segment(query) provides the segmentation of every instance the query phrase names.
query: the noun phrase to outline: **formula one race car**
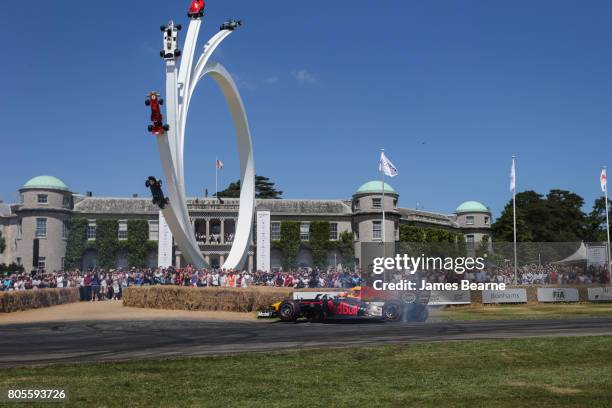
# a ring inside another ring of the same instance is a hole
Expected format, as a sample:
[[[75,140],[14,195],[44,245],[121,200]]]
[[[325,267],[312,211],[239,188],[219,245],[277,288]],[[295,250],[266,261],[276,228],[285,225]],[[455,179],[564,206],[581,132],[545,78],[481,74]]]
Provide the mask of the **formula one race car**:
[[[233,31],[237,28],[243,25],[241,20],[234,20],[230,19],[229,21],[223,23],[220,27],[220,31],[227,30]]]
[[[169,201],[165,196],[161,188],[162,182],[161,180],[157,180],[155,177],[151,176],[145,181],[145,186],[150,189],[153,197],[152,202],[157,205],[160,209],[164,209]]]
[[[379,291],[367,286],[358,286],[336,295],[329,293],[319,293],[310,298],[306,297],[300,298],[300,292],[294,293],[294,300],[275,303],[267,310],[258,312],[258,317],[278,317],[283,322],[295,321],[301,317],[320,322],[330,319],[365,318],[372,318],[385,321],[414,321],[423,322],[427,320],[428,314],[427,304],[429,300],[429,292],[420,291],[414,292],[405,292],[402,296],[398,296],[395,292]]]
[[[148,125],[148,131],[156,135],[162,135],[164,132],[169,130],[169,125],[163,123],[163,117],[161,111],[161,106],[164,102],[163,100],[157,92],[150,92],[147,97],[145,101],[145,105],[151,107],[151,117],[152,125]]]
[[[200,18],[204,16],[205,1],[203,0],[192,0],[188,12],[188,17],[194,19]]]
[[[178,48],[178,33],[183,27],[179,24],[174,26],[174,22],[170,20],[167,26],[161,26],[160,29],[163,33],[163,50],[159,52],[161,57],[167,60],[172,60],[181,56],[181,52]]]

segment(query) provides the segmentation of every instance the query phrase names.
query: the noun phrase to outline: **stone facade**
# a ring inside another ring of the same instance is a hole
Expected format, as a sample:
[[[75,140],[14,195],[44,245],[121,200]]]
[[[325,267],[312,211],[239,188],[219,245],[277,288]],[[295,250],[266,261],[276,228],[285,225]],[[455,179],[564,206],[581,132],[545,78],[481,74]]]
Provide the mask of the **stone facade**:
[[[0,263],[19,263],[28,270],[43,268],[49,271],[62,270],[66,247],[66,221],[77,217],[89,220],[89,238],[94,241],[96,221],[103,219],[117,219],[120,224],[119,239],[125,239],[127,220],[142,219],[149,221],[149,238],[155,241],[158,237],[158,208],[147,198],[104,198],[74,194],[57,178],[42,176],[31,180],[20,189],[21,202],[17,204],[0,204],[0,230],[6,242],[6,249],[0,256]],[[348,200],[273,200],[257,199],[256,208],[271,211],[271,235],[273,240],[279,238],[281,221],[288,220],[301,222],[302,240],[308,240],[310,222],[327,220],[330,224],[330,239],[337,239],[344,231],[352,232],[354,236],[355,259],[348,262],[364,263],[369,256],[365,251],[368,243],[383,242],[391,248],[399,238],[399,225],[405,224],[448,229],[463,233],[470,248],[476,246],[490,232],[491,212],[478,202],[467,202],[461,205],[455,214],[442,214],[398,207],[400,195],[386,183],[383,200],[382,182],[373,181],[365,184]],[[238,199],[191,198],[187,203],[193,227],[205,259],[213,266],[221,265],[229,252],[238,214]],[[312,254],[307,250],[301,250],[298,256],[298,266],[309,266],[312,262]],[[90,249],[83,257],[83,268],[96,266],[96,252]],[[280,267],[281,252],[273,249],[271,255],[271,267]],[[255,243],[251,242],[247,268],[253,269],[256,249]],[[331,251],[328,259],[330,266],[342,262],[339,253]],[[119,253],[117,260],[118,267],[127,266],[127,254]],[[38,265],[34,265],[35,240],[39,246]],[[180,266],[184,263],[177,249],[175,263]],[[153,267],[157,260],[155,254],[150,254],[148,262]],[[385,210],[385,220],[383,225],[382,216],[383,205]]]

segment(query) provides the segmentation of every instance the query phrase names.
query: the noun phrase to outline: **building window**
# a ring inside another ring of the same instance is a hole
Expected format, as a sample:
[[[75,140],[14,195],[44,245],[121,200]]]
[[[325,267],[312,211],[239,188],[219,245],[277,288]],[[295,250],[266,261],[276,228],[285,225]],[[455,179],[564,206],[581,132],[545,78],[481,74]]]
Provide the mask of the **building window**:
[[[485,225],[489,225],[490,221],[490,217],[486,216],[484,218],[484,223]]]
[[[466,237],[467,249],[472,250],[474,249],[475,245],[475,240],[474,235],[467,235]]]
[[[159,239],[159,221],[157,220],[150,220],[149,223],[149,240],[154,241],[158,241]]]
[[[68,236],[68,229],[69,229],[68,225],[68,221],[64,220],[62,224],[62,238],[67,238]]]
[[[70,207],[71,202],[70,197],[71,196],[63,196],[63,206],[66,207]]]
[[[338,238],[338,224],[336,223],[330,223],[329,226],[329,239],[333,241],[337,240]]]
[[[381,208],[381,198],[373,198],[372,201],[372,207],[375,208]]]
[[[378,240],[382,239],[382,221],[373,221],[372,238],[374,239],[378,239]]]
[[[393,207],[396,208],[397,208],[398,201],[399,200],[395,199],[393,201]]]
[[[37,202],[40,204],[47,204],[48,202],[48,195],[44,194],[38,194],[37,198]]]
[[[24,204],[24,194],[20,194],[20,204]]]
[[[36,231],[35,236],[38,238],[42,238],[47,236],[47,219],[45,218],[37,218],[36,221]]]
[[[466,225],[474,225],[474,216],[466,216]]]
[[[61,270],[64,271],[65,269],[65,257],[62,257],[61,260]]]
[[[44,257],[39,257],[38,260],[38,269],[41,270],[45,270],[46,268],[46,258]]]
[[[127,220],[120,220],[118,223],[118,239],[121,240],[127,240],[128,236],[128,229]]]
[[[281,239],[281,223],[279,222],[272,222],[271,225],[271,240],[273,241],[277,241]]]
[[[300,240],[303,241],[308,241],[309,239],[309,237],[310,223],[302,223],[300,226]]]
[[[354,210],[359,210],[360,208],[360,203],[359,199],[358,199],[354,201],[353,206]]]
[[[21,265],[22,263],[22,259],[21,257],[17,257],[16,260],[17,265]]]
[[[399,241],[399,222],[395,222],[394,225],[394,236],[395,241]]]
[[[23,223],[22,219],[19,219],[18,224],[17,238],[20,239],[22,238],[23,228],[22,229]]]
[[[96,238],[96,221],[94,220],[89,220],[87,228],[87,239],[90,240],[95,240]]]

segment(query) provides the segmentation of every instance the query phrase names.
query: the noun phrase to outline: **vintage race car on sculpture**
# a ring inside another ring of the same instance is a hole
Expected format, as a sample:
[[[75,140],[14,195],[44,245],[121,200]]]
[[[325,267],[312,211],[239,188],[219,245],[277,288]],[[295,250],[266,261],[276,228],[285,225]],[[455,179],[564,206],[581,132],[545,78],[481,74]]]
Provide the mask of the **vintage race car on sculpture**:
[[[160,52],[160,56],[166,60],[170,60],[175,59],[181,56],[181,52],[178,48],[178,31],[180,31],[182,27],[181,24],[175,25],[171,19],[167,26],[161,26],[160,29],[163,33],[163,48]]]
[[[192,0],[188,11],[188,17],[194,19],[195,19],[203,17],[204,13],[205,4],[204,0]]]
[[[295,321],[299,318],[306,318],[312,321],[324,321],[330,319],[365,318],[372,318],[387,321],[414,321],[423,322],[427,320],[428,314],[427,304],[429,300],[429,292],[422,291],[406,292],[399,295],[395,292],[379,291],[367,286],[358,286],[336,295],[329,293],[319,293],[312,297],[300,297],[300,292],[294,293],[294,300],[274,303],[269,309],[258,312],[258,317],[278,317],[282,322]]]
[[[161,209],[165,208],[169,201],[165,196],[161,188],[162,182],[161,180],[157,180],[155,177],[151,176],[145,181],[145,186],[150,189],[153,198],[152,199],[153,204],[157,205]]]
[[[243,25],[241,20],[229,20],[221,25],[220,27],[220,31],[227,30],[233,31],[237,28]]]
[[[160,135],[169,130],[169,125],[163,123],[163,117],[161,111],[161,105],[163,105],[164,101],[157,92],[150,92],[147,97],[145,101],[145,106],[150,106],[151,110],[151,120],[152,124],[148,126],[148,131],[156,135]]]

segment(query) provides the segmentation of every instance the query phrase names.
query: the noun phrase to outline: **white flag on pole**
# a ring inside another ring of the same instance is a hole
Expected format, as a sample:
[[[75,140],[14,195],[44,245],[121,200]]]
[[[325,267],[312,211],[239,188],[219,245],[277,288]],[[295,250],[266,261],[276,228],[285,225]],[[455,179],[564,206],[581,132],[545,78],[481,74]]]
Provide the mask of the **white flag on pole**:
[[[379,162],[379,171],[383,172],[386,176],[393,177],[397,176],[398,174],[397,168],[394,166],[392,162],[388,159],[384,153],[385,152],[381,152],[381,154]]]
[[[515,192],[516,182],[515,162],[515,161],[513,158],[510,174],[510,191],[514,193]]]
[[[607,173],[606,168],[603,168],[601,172],[600,179],[600,181],[602,192],[606,192],[607,188]]]

